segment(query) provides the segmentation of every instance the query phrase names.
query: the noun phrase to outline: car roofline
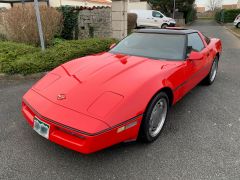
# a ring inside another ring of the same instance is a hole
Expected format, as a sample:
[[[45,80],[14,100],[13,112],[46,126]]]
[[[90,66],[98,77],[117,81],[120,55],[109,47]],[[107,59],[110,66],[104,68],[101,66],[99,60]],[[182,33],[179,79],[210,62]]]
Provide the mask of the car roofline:
[[[150,33],[154,34],[152,33],[157,34],[168,34],[183,35],[194,33],[198,33],[199,31],[191,29],[179,28],[168,28],[164,29],[156,28],[147,28],[143,29],[139,29],[133,32],[138,33]]]

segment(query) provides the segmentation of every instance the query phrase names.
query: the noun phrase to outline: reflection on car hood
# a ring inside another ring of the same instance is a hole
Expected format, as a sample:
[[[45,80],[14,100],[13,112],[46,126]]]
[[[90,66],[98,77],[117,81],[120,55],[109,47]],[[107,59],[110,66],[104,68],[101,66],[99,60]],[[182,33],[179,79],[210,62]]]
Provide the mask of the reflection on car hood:
[[[106,98],[116,99],[108,103],[110,104],[117,105],[128,98],[133,93],[137,90],[152,77],[154,77],[160,73],[162,73],[170,67],[174,66],[174,62],[152,60],[147,58],[123,55],[116,55],[108,53],[94,56],[90,56],[71,61],[55,69],[36,84],[32,89],[46,98],[55,103],[85,114],[91,114],[94,110],[90,107],[96,107],[92,105],[100,96],[102,99],[96,103],[100,104],[104,101],[103,97]],[[58,96],[63,94],[63,99],[59,101]],[[109,112],[104,112],[103,115],[105,115]],[[111,106],[108,111],[112,110]],[[102,116],[97,118],[103,118]],[[110,92],[112,93],[105,93]]]

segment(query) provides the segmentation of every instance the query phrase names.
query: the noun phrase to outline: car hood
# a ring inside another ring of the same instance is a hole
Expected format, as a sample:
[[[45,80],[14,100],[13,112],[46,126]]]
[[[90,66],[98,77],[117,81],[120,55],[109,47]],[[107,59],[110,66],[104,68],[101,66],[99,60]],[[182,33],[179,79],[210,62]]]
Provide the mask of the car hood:
[[[152,60],[147,58],[141,57],[122,55],[116,55],[109,53],[105,53],[93,56],[89,56],[71,61],[60,66],[48,74],[35,85],[33,86],[32,90],[54,103],[81,113],[103,120],[116,108],[122,104],[144,85],[147,85],[148,81],[154,77],[158,76],[164,79],[164,72],[165,72],[172,67],[176,66],[173,62]]]

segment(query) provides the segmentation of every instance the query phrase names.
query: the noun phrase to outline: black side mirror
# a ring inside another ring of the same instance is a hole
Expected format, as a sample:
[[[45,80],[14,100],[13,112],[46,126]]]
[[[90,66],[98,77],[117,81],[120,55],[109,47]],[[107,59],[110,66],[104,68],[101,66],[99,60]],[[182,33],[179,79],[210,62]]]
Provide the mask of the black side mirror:
[[[190,54],[193,50],[192,46],[187,46],[186,52],[186,56],[189,57]]]

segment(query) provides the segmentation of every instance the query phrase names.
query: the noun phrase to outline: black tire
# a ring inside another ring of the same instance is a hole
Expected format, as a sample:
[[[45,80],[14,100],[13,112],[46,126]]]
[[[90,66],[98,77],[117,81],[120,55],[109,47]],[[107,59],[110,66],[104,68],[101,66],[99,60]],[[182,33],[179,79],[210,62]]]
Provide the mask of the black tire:
[[[136,22],[134,30],[135,29],[139,29],[137,24]]]
[[[161,28],[164,29],[166,29],[168,26],[168,24],[162,24]]]
[[[212,85],[216,78],[218,69],[218,64],[219,60],[218,57],[215,57],[214,62],[213,60],[212,66],[209,73],[203,81],[204,84],[207,85]],[[213,68],[214,64],[215,62],[216,64],[216,73],[214,78],[212,80],[212,73],[211,72]]]
[[[169,99],[168,95],[164,92],[160,92],[155,96],[153,98],[149,104],[147,108],[145,114],[144,112],[143,118],[140,129],[139,134],[139,135],[138,139],[143,142],[150,143],[156,140],[160,135],[163,130],[166,123],[167,118],[169,109]],[[167,111],[165,120],[163,125],[159,133],[155,136],[151,136],[149,129],[150,129],[150,121],[151,115],[155,106],[162,98],[166,100],[167,104]]]
[[[235,26],[238,28],[240,28],[240,22]]]

